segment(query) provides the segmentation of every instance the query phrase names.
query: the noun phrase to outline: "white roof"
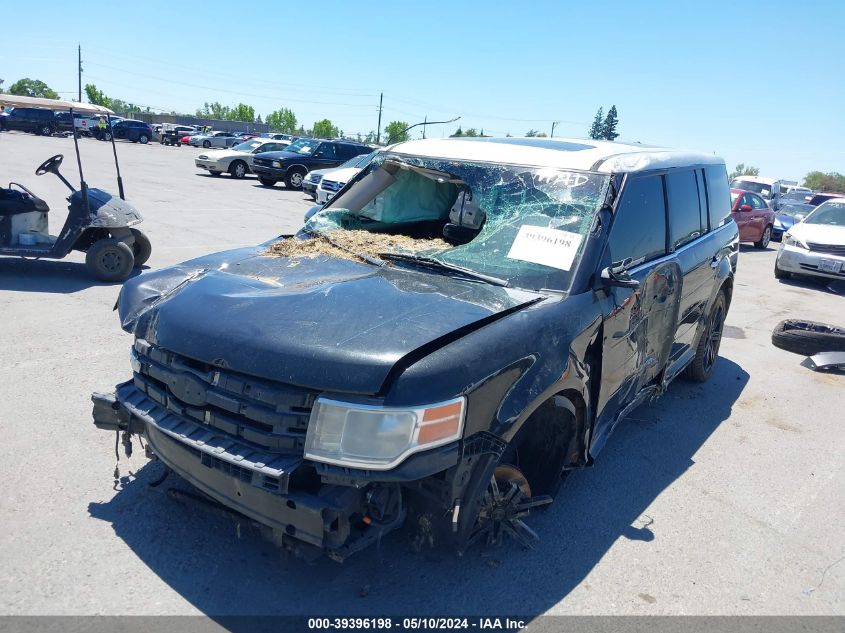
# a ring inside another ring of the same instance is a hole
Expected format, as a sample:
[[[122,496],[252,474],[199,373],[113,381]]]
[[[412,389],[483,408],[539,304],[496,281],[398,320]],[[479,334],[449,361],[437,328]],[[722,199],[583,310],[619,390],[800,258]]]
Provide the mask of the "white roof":
[[[58,100],[12,95],[5,93],[0,94],[0,104],[9,107],[26,107],[41,108],[56,111],[67,111],[72,108],[75,112],[99,114],[114,114],[113,111],[105,107],[86,103]]]
[[[780,181],[774,178],[757,176],[747,175],[741,175],[734,178],[732,182],[735,181],[741,181],[757,183],[761,184],[772,185]]]
[[[690,151],[615,142],[564,138],[507,138],[484,137],[480,138],[459,138],[414,140],[391,145],[387,150],[395,153],[425,157],[583,170],[610,173],[631,172],[685,166],[693,164],[707,164],[724,165],[723,159],[713,155]]]

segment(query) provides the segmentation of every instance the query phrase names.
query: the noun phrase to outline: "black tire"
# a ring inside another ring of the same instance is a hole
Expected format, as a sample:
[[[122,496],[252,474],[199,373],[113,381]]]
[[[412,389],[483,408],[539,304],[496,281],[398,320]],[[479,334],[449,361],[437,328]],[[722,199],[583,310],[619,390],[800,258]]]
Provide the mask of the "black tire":
[[[264,178],[265,177],[259,177],[259,181],[261,185],[268,187],[274,187],[277,182],[276,180]]]
[[[203,148],[210,148],[211,146],[211,145],[210,141],[206,140],[202,143]]]
[[[39,130],[39,134],[45,136],[51,136],[53,132],[52,127],[48,125],[42,125]]]
[[[772,226],[768,224],[765,228],[760,240],[754,243],[754,247],[760,249],[766,249],[768,246],[771,239]]]
[[[139,268],[146,263],[151,255],[152,249],[151,243],[148,237],[140,230],[133,228],[131,229],[134,239],[133,247],[132,247],[134,259],[134,267]]]
[[[776,279],[788,279],[791,277],[791,273],[784,271],[778,267],[777,260],[775,260],[774,269],[774,275]]]
[[[138,138],[138,142],[141,144],[147,144],[149,141],[149,137],[145,134],[141,134]]]
[[[285,177],[284,183],[288,189],[297,190],[302,190],[302,184],[305,174],[303,170],[296,168],[295,169],[289,170]]]
[[[807,356],[823,352],[845,352],[845,329],[817,322],[796,320],[784,320],[775,327],[772,333],[772,342],[774,346],[787,351]]]
[[[243,179],[248,171],[248,166],[244,161],[240,160],[236,160],[230,165],[229,172],[232,177],[238,179]]]
[[[727,309],[727,304],[724,293],[720,291],[714,303],[705,328],[699,340],[694,358],[684,371],[684,377],[695,382],[705,382],[710,376],[715,365],[721,341]]]
[[[209,170],[209,174],[216,177],[221,175],[221,172],[216,170]]]
[[[132,249],[124,242],[111,238],[97,240],[86,252],[86,265],[93,275],[98,279],[109,282],[122,281],[130,275],[134,266],[134,257]]]

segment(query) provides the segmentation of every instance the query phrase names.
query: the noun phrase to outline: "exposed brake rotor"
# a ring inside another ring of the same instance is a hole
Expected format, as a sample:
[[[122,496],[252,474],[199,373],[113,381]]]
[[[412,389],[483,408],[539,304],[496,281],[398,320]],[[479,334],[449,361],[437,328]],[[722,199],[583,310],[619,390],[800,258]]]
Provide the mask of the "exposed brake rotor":
[[[530,509],[551,504],[552,498],[548,495],[532,496],[531,489],[528,480],[518,468],[509,464],[502,464],[496,468],[482,500],[476,525],[467,541],[466,548],[483,539],[487,545],[501,544],[505,535],[509,535],[525,547],[531,547],[533,542],[538,541],[540,537],[521,520],[530,513]]]

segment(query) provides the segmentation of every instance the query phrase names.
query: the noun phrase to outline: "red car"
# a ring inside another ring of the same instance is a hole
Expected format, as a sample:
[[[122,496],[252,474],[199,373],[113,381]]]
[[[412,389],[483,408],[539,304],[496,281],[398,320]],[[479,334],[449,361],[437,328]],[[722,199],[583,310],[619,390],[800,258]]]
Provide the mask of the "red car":
[[[190,135],[185,135],[187,136],[182,137],[180,141],[181,144],[184,145],[188,145],[189,141]]]
[[[768,245],[771,238],[775,216],[775,212],[770,208],[762,197],[754,192],[731,188],[730,192],[732,204],[732,216],[739,228],[740,242],[753,242],[756,248],[765,249]]]

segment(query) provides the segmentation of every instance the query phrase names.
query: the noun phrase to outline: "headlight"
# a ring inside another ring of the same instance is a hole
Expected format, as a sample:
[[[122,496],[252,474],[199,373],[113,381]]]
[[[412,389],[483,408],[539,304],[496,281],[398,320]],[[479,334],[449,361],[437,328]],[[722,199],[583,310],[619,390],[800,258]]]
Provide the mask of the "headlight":
[[[784,244],[788,246],[792,246],[801,248],[807,250],[809,250],[805,242],[791,234],[787,233],[784,237]]]
[[[376,470],[385,470],[395,467],[409,455],[419,451],[439,446],[457,439],[462,435],[466,399],[461,397],[446,402],[410,408],[395,408],[356,404],[318,398],[312,411],[305,441],[305,457],[315,461]]]
[[[281,162],[279,161],[272,161],[272,167],[277,168],[281,168],[282,166]]]

